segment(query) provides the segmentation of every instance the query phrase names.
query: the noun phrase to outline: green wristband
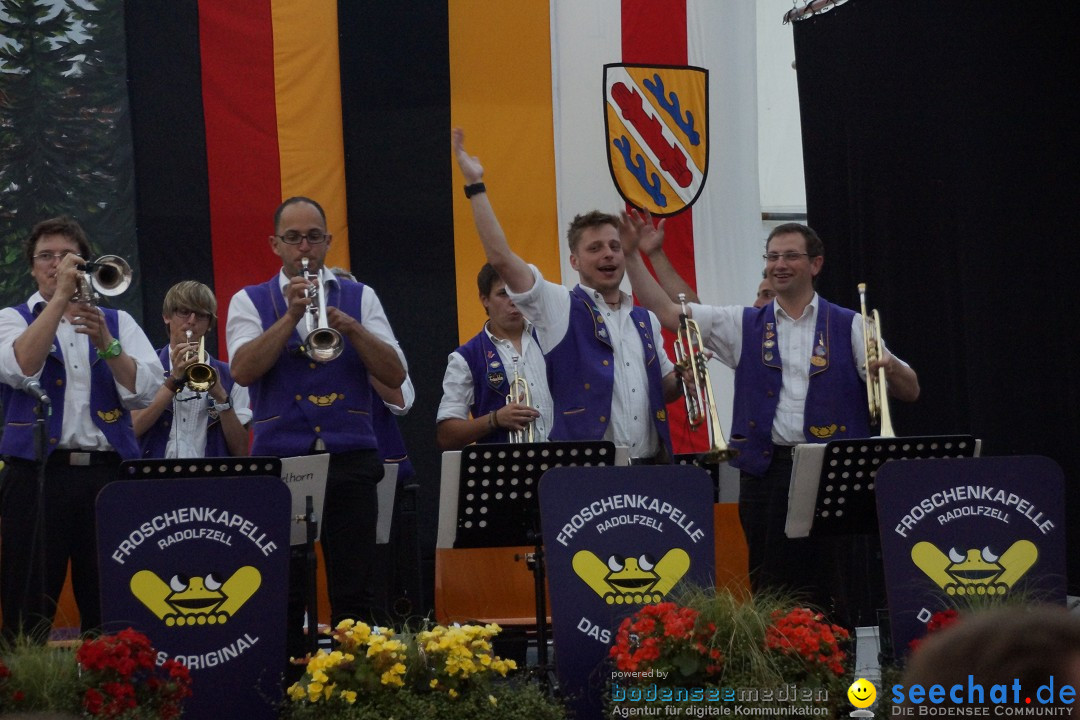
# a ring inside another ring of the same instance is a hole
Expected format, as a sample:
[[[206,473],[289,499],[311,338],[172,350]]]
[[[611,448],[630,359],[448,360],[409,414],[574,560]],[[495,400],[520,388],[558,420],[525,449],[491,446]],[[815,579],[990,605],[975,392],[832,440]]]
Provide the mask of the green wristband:
[[[97,354],[99,358],[105,360],[117,357],[123,352],[119,340],[114,338],[105,350],[97,350]]]

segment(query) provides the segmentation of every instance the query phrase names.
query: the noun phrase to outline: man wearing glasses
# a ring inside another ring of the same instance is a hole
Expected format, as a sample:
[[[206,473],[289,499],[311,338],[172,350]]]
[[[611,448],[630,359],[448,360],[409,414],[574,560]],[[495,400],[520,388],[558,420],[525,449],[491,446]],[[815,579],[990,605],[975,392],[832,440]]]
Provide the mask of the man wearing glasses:
[[[406,377],[406,361],[374,290],[360,283],[339,279],[323,265],[332,236],[328,234],[325,213],[316,201],[296,196],[281,203],[274,216],[275,234],[269,237],[270,249],[282,259],[282,270],[266,283],[246,287],[231,298],[226,333],[233,378],[250,389],[254,422],[253,455],[294,456],[329,452],[330,460],[322,527],[322,540],[333,621],[356,617],[370,622],[374,596],[371,584],[377,517],[377,483],[384,475],[371,418],[372,405],[381,397],[399,407],[406,405],[400,389]],[[308,293],[316,288],[303,276],[302,261],[307,258],[310,273],[317,274],[326,296],[327,325],[341,334],[344,346],[339,357],[322,363],[308,355],[306,314],[312,301]],[[299,582],[303,568],[292,563],[294,583],[290,599],[290,654],[302,654],[303,638],[298,632],[303,608]]]
[[[130,411],[148,406],[162,381],[163,369],[147,337],[127,312],[97,307],[82,297],[75,302],[82,266],[92,254],[83,229],[71,218],[59,217],[37,223],[25,244],[26,258],[38,289],[26,303],[0,310],[0,380],[14,388],[7,405],[1,451],[11,466],[0,495],[0,602],[3,606],[4,635],[10,639],[20,632],[46,631],[52,620],[70,559],[74,592],[83,632],[97,628],[101,621],[96,546],[95,498],[101,489],[116,478],[121,460],[140,457]],[[47,407],[43,501],[44,534],[37,534],[38,472],[35,426],[41,405]],[[41,575],[41,547],[34,542],[44,541],[44,579]]]
[[[236,384],[232,378],[227,364],[208,355],[199,359],[200,344],[216,318],[217,302],[212,290],[198,281],[182,281],[169,289],[164,299],[162,317],[169,335],[169,344],[157,351],[161,362],[166,369],[165,380],[149,407],[133,412],[133,425],[144,458],[189,458],[243,456],[248,454],[248,432],[246,428],[251,418],[247,388]],[[187,371],[197,362],[212,368],[216,380],[207,388],[188,382]]]
[[[830,580],[821,571],[823,562],[807,539],[789,540],[784,533],[794,444],[871,436],[866,392],[862,319],[858,313],[829,303],[817,294],[813,285],[824,263],[824,245],[816,233],[804,224],[788,223],[776,227],[767,238],[764,255],[766,278],[776,297],[760,307],[688,305],[688,314],[699,324],[705,346],[735,372],[734,414],[730,445],[740,453],[731,463],[741,470],[739,513],[748,544],[751,585],[754,591],[783,587],[799,589],[819,587]],[[627,272],[639,301],[657,315],[664,326],[677,331],[681,309],[649,274],[638,252],[638,245],[652,247],[663,226],[654,227],[649,214],[633,212],[625,218],[620,231],[627,257]],[[884,366],[889,394],[903,401],[915,401],[920,393],[917,375],[908,365],[882,348],[880,359],[870,364],[871,373]]]

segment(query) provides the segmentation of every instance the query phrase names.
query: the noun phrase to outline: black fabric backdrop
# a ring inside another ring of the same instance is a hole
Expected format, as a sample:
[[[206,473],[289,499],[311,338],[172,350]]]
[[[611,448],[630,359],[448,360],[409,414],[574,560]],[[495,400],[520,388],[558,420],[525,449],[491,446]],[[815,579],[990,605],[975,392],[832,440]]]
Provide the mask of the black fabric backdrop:
[[[375,286],[409,363],[418,398],[410,414],[399,422],[421,486],[419,510],[424,598],[416,598],[416,549],[408,543],[397,543],[385,560],[390,601],[406,586],[412,611],[432,608],[434,543],[437,524],[440,455],[434,446],[434,424],[447,352],[458,345],[451,196],[449,55],[447,6],[434,3],[376,4],[342,1],[338,13],[351,266],[358,278]],[[198,12],[195,3],[126,3],[126,16],[137,186],[137,224],[145,288],[145,329],[156,347],[167,340],[159,317],[165,291],[179,280],[195,279],[214,287],[200,62]],[[207,338],[208,350],[219,355],[217,333]],[[388,28],[409,28],[407,33],[389,32]],[[229,298],[218,298],[225,312]]]
[[[1080,595],[1080,387],[1075,368],[1080,349],[1074,311],[1080,244],[1064,228],[1080,197],[1076,126],[1080,119],[1075,60],[1077,7],[1070,2],[992,3],[951,0],[855,0],[794,25],[809,221],[826,243],[826,264],[818,289],[827,297],[858,308],[857,282],[867,282],[871,306],[881,309],[885,340],[919,372],[923,395],[914,406],[892,405],[898,435],[968,432],[984,439],[984,455],[1044,454],[1059,462],[1066,474],[1071,593]]]

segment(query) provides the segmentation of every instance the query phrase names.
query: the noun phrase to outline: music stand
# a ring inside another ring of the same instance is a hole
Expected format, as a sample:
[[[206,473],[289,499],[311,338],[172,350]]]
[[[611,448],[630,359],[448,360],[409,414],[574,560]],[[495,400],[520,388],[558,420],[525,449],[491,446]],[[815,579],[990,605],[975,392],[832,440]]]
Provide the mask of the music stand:
[[[970,435],[951,435],[839,440],[824,444],[804,444],[796,447],[789,498],[786,532],[789,538],[811,536],[824,543],[818,550],[833,559],[838,577],[832,578],[834,597],[848,615],[847,621],[855,625],[863,617],[871,617],[884,600],[884,579],[881,573],[875,481],[878,470],[887,461],[955,457],[973,457],[977,452],[979,443]],[[852,573],[845,569],[862,565],[862,570]]]
[[[549,469],[566,466],[613,466],[618,463],[615,445],[608,441],[590,442],[557,442],[510,444],[482,444],[466,446],[461,453],[460,465],[456,536],[453,542],[454,548],[475,548],[532,545],[535,552],[526,561],[534,576],[538,653],[537,672],[550,689],[554,687],[547,651],[547,620],[543,547],[537,490],[540,478]]]
[[[121,479],[132,480],[147,480],[260,476],[268,476],[281,477],[281,460],[276,457],[221,457],[215,458],[142,459],[121,461],[120,472]]]
[[[874,482],[878,468],[886,461],[975,456],[979,443],[971,435],[950,435],[840,440],[827,443],[820,457],[820,471],[813,472],[820,446],[802,445],[797,447],[790,494],[787,527],[789,537],[865,534],[877,535],[878,527]],[[812,515],[807,515],[807,498],[813,498]],[[794,533],[792,529],[808,531]]]
[[[712,480],[714,491],[714,503],[720,502],[720,463],[715,461],[708,461],[708,453],[703,452],[699,453],[686,453],[674,455],[673,463],[676,465],[690,465],[698,467],[706,471]]]
[[[308,628],[307,641],[310,651],[314,652],[317,648],[317,588],[314,544],[317,538],[325,490],[326,468],[321,469],[321,491],[308,492],[308,480],[300,482],[307,473],[305,462],[329,456],[304,456],[297,458],[266,457],[235,457],[150,459],[122,461],[120,468],[121,478],[132,480],[151,480],[193,478],[214,478],[252,476],[271,476],[281,478],[294,492],[294,485],[304,485],[301,493],[293,492],[292,525],[290,543],[293,547],[303,546],[307,562],[304,590]],[[282,473],[284,464],[286,473],[297,478],[296,482]]]

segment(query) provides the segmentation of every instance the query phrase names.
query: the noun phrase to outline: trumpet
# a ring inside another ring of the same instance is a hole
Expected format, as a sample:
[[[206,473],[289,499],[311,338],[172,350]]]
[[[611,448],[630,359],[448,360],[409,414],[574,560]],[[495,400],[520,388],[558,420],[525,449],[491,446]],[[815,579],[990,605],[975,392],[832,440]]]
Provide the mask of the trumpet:
[[[188,366],[185,372],[185,383],[188,388],[197,393],[207,392],[217,384],[218,378],[216,370],[206,362],[205,343],[205,335],[200,340],[195,363]],[[188,343],[191,339],[192,330],[185,330]],[[195,351],[189,351],[184,360],[191,359]]]
[[[697,430],[703,423],[707,426],[710,448],[705,455],[706,462],[724,462],[734,458],[739,451],[729,447],[725,440],[718,416],[699,326],[694,320],[688,317],[684,293],[679,293],[679,299],[682,309],[675,347],[676,365],[683,371],[689,370],[693,380],[694,388],[685,388],[684,395],[690,429]]]
[[[304,343],[304,352],[311,359],[318,362],[328,362],[337,358],[343,350],[344,342],[341,333],[327,325],[326,316],[325,293],[319,274],[309,272],[309,258],[302,258],[302,270],[304,278],[315,286],[308,292],[309,302],[307,313],[307,333]]]
[[[868,317],[866,301],[866,283],[859,283],[857,287],[860,297],[863,326],[864,349],[868,402],[871,424],[879,426],[880,437],[896,437],[892,424],[888,401],[884,368],[878,368],[876,373],[870,373],[869,364],[879,358],[881,338],[881,325],[879,313],[875,308]]]
[[[97,304],[102,296],[109,297],[120,295],[127,290],[131,283],[133,274],[130,266],[124,259],[114,255],[103,255],[96,260],[80,265],[81,274],[76,292],[71,301]]]
[[[532,402],[531,393],[527,380],[518,373],[518,358],[514,356],[514,372],[510,387],[510,391],[506,396],[506,405],[517,403],[531,406]],[[509,431],[509,443],[530,443],[535,442],[534,423],[530,422],[527,426],[519,430]]]

